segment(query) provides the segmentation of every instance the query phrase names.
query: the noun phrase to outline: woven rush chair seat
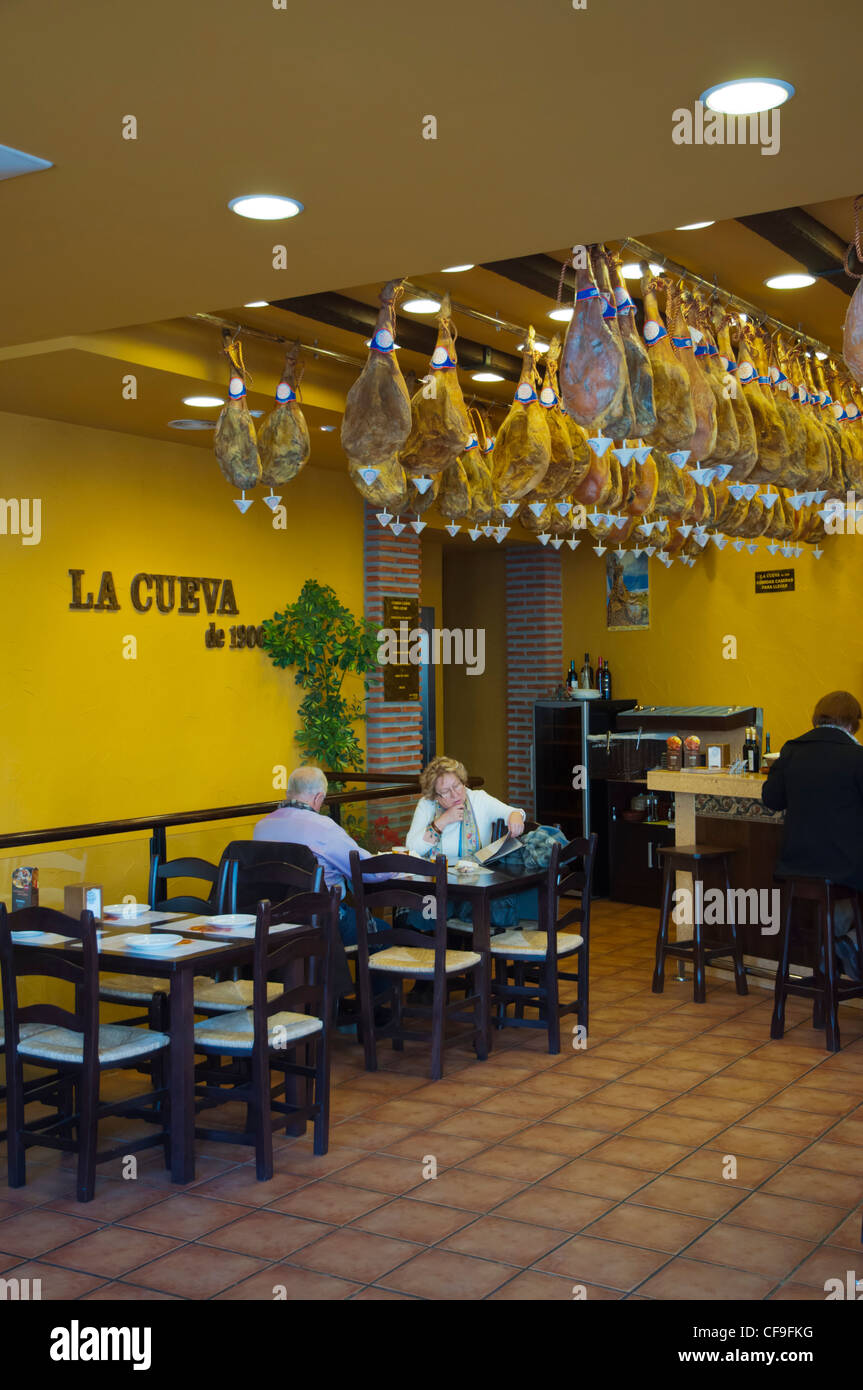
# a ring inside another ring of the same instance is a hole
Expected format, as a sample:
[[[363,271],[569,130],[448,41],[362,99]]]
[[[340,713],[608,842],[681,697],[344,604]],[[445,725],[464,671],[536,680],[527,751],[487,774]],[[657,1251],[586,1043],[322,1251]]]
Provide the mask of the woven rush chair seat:
[[[117,1064],[161,1050],[169,1045],[170,1039],[166,1034],[144,1029],[109,1024],[100,1026],[98,1032],[98,1057],[100,1065]],[[83,1064],[83,1035],[72,1030],[59,1027],[46,1026],[34,1036],[22,1039],[19,1045],[19,1053],[26,1060]]]
[[[50,1025],[39,1023],[25,1023],[20,1026],[19,1033],[21,1041],[45,1030]],[[4,1014],[0,1010],[0,1050],[5,1046],[5,1025]]]
[[[536,924],[524,922],[491,938],[491,954],[495,956],[512,957],[517,956],[524,959],[545,959],[548,952],[548,933],[536,929]],[[556,934],[556,948],[558,957],[576,952],[583,944],[584,939],[581,935],[560,932]]]
[[[240,1009],[197,1024],[195,1028],[195,1050],[225,1052],[239,1052],[250,1053],[253,1045],[253,1015],[251,1009]],[[322,1019],[291,1012],[280,1012],[270,1016],[268,1022],[268,1041],[271,1048],[278,1049],[290,1042],[323,1031]]]
[[[199,1012],[227,1013],[252,1005],[252,980],[229,980],[217,982],[206,976],[197,976],[194,983],[194,1009]],[[170,980],[152,977],[108,974],[100,976],[100,999],[106,1002],[129,1003],[148,1003],[154,994],[169,994]],[[280,990],[278,984],[270,984],[268,988],[268,998],[275,998]]]
[[[435,957],[435,950],[400,946],[395,946],[376,953],[370,957],[369,966],[370,970],[378,970],[415,975],[430,976],[434,975]],[[481,956],[477,953],[451,950],[445,952],[444,970],[448,974],[465,970],[480,964]]]

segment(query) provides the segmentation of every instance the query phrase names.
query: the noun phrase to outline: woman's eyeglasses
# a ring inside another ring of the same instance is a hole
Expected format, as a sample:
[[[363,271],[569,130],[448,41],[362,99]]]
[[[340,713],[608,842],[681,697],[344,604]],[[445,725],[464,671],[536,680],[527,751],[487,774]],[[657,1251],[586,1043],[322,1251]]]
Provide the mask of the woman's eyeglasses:
[[[459,795],[463,789],[460,783],[458,786],[439,789],[436,794],[439,799],[444,799],[449,800]]]

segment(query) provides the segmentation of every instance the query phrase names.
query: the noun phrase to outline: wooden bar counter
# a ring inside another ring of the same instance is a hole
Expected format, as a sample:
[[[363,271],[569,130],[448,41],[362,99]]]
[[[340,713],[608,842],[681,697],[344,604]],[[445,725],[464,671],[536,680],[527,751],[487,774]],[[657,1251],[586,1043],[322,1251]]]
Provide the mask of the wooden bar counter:
[[[736,851],[731,860],[731,877],[734,888],[778,889],[773,869],[780,853],[783,833],[783,814],[769,811],[760,801],[765,778],[762,773],[734,775],[719,769],[687,769],[677,772],[656,768],[647,774],[648,790],[675,794],[675,843],[679,845],[701,843],[725,846]],[[750,965],[769,967],[778,960],[781,933],[765,935],[758,924],[741,926],[745,954]],[[795,949],[795,964],[811,965],[808,951],[803,947]],[[678,875],[678,887],[691,887],[690,875]],[[687,935],[684,927],[679,935]]]

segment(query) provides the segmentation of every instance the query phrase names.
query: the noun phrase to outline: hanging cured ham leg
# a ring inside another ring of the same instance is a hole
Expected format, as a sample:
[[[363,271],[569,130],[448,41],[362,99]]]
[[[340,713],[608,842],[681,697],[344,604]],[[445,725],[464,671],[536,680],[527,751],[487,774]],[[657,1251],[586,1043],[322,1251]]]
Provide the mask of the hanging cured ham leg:
[[[305,465],[310,455],[310,440],[308,427],[297,399],[297,365],[301,344],[295,343],[287,353],[281,380],[276,389],[276,406],[264,422],[260,432],[259,445],[262,467],[262,481],[269,486],[279,486],[293,479]]]
[[[255,487],[261,478],[261,465],[257,444],[254,423],[249,411],[246,392],[246,375],[239,343],[228,330],[223,330],[223,349],[230,364],[229,400],[220,413],[215,432],[215,454],[222,472],[229,482],[242,490]],[[241,510],[251,505],[250,500]]]
[[[404,379],[395,354],[395,308],[403,281],[395,280],[387,284],[380,294],[380,308],[366,363],[359,377],[348,392],[341,432],[341,442],[348,459],[352,481],[371,503],[399,508],[406,504],[408,495],[404,471],[397,457],[411,430],[411,405]]]
[[[580,425],[588,429],[606,431],[607,422],[620,416],[629,384],[624,353],[619,334],[614,333],[604,315],[605,304],[589,265],[576,269],[576,301],[566,337],[560,371],[560,385],[564,407]]]
[[[685,368],[676,358],[658,307],[656,291],[661,282],[650,279],[645,265],[642,275],[642,287],[644,307],[644,335],[653,375],[656,416],[656,427],[643,438],[665,450],[691,449],[697,425],[688,376]]]
[[[551,439],[546,411],[540,403],[536,389],[538,378],[535,362],[535,330],[530,326],[524,352],[521,376],[512,405],[496,436],[492,459],[494,487],[498,501],[519,500],[544,479],[551,457]]]

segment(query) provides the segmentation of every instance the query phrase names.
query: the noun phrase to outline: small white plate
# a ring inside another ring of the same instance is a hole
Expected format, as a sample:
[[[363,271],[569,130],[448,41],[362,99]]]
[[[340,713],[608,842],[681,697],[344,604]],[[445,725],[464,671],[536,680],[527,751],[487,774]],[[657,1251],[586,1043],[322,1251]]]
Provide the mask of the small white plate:
[[[154,950],[167,950],[183,943],[185,939],[180,935],[169,933],[142,934],[126,937],[122,943],[129,950],[147,953]],[[119,939],[115,938],[113,944],[117,944]]]
[[[206,924],[210,925],[230,927],[246,926],[255,924],[256,918],[254,914],[245,914],[238,913],[234,914],[225,914],[213,916],[206,919]]]
[[[145,903],[131,902],[103,906],[103,914],[111,914],[122,917],[133,918],[139,915],[147,913],[151,910],[149,905]]]

